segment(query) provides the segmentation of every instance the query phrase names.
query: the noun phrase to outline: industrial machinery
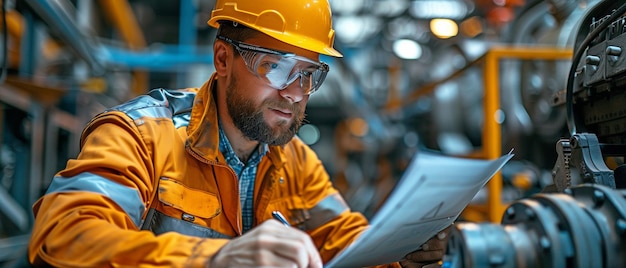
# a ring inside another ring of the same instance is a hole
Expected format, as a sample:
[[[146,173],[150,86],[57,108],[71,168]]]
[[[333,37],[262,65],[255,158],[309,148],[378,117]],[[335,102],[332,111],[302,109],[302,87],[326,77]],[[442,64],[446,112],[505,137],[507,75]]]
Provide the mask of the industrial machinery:
[[[626,56],[623,51],[626,47],[626,4],[621,1],[604,0],[589,10],[582,19],[576,37],[574,52],[565,90],[554,96],[555,103],[566,106],[569,137],[556,141],[557,158],[552,171],[553,184],[533,196],[515,201],[507,207],[500,224],[458,222],[452,230],[444,261],[444,267],[626,267],[626,190],[623,158],[626,153],[626,109],[623,105],[626,97]]]

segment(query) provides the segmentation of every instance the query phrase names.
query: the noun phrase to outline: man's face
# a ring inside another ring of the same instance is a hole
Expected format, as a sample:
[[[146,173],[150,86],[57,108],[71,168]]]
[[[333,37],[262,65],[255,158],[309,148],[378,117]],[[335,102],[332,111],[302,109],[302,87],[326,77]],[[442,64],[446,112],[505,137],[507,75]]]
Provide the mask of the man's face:
[[[236,127],[249,139],[273,145],[280,145],[288,143],[296,133],[303,122],[308,95],[304,95],[298,79],[286,88],[280,91],[272,87],[249,71],[241,57],[235,57],[234,66],[230,81],[228,81],[226,99],[227,109]],[[316,59],[319,55],[286,44],[266,36],[259,36],[245,41],[249,43],[276,50],[293,52],[306,57]]]
[[[239,73],[235,73],[227,88],[226,102],[228,111],[236,127],[250,140],[254,140],[272,145],[279,145],[286,144],[296,134],[304,119],[305,101],[298,103],[290,103],[287,99],[270,97],[262,99],[258,98],[259,94],[254,94],[254,90],[262,90],[264,89],[241,87],[240,82]],[[269,90],[278,91],[270,87]]]

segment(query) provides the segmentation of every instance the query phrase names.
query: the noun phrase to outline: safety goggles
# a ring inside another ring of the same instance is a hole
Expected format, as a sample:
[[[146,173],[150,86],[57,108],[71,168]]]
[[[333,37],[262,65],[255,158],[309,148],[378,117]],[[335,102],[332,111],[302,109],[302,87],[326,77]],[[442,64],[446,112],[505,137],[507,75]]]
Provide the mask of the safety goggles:
[[[323,62],[317,62],[295,54],[273,50],[233,40],[223,36],[218,35],[217,38],[231,44],[238,52],[242,57],[249,71],[266,82],[270,86],[278,90],[283,90],[300,77],[300,86],[303,90],[305,95],[309,95],[318,90],[325,78],[329,70],[329,66]]]

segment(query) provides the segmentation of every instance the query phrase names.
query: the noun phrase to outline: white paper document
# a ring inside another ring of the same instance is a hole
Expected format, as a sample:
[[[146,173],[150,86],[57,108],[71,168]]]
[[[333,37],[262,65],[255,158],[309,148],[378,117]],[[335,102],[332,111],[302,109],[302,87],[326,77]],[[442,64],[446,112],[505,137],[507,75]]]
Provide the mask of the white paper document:
[[[462,158],[438,155],[426,152],[418,152],[412,160],[407,169],[389,197],[370,222],[370,227],[357,238],[353,243],[324,266],[327,267],[362,267],[395,262],[400,260],[407,254],[416,250],[429,239],[454,222],[478,192],[504,164],[512,158],[513,154],[508,154],[494,160],[485,160]]]

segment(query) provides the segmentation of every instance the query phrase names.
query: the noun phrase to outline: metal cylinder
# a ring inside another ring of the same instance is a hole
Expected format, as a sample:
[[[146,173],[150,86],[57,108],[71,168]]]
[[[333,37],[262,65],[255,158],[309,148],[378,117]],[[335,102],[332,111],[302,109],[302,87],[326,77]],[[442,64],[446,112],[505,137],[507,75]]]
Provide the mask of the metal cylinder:
[[[626,229],[626,191],[613,189],[597,184],[585,184],[568,189],[565,193],[537,194],[529,198],[516,201],[507,208],[500,225],[488,223],[457,223],[452,231],[444,259],[444,267],[588,267],[626,267]]]

